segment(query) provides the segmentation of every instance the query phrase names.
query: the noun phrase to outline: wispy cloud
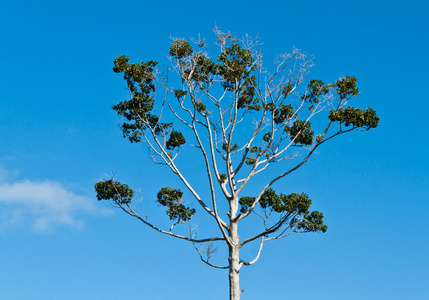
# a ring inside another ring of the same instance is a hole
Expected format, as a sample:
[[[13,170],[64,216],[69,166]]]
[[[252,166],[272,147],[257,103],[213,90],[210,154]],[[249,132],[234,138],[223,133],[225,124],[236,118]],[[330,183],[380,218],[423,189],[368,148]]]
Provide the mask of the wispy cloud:
[[[3,168],[0,165],[0,183],[4,182],[8,179],[13,179],[17,177],[19,173],[18,170],[11,171]]]
[[[47,180],[43,181],[36,181],[24,180],[11,183],[0,182],[0,228],[4,228],[10,226],[15,226],[30,225],[34,231],[41,232],[51,230],[58,225],[66,225],[79,228],[83,227],[83,221],[81,217],[86,214],[93,213],[97,211],[95,200],[88,197],[77,194],[57,182]]]

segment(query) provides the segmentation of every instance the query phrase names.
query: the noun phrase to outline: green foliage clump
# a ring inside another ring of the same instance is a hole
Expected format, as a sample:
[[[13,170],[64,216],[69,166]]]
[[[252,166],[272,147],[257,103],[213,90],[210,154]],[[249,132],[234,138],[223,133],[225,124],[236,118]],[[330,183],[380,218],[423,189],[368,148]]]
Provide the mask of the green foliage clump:
[[[334,122],[338,122],[345,125],[346,127],[351,126],[355,128],[363,128],[367,130],[377,127],[379,122],[379,118],[376,113],[372,108],[368,108],[364,110],[358,108],[350,107],[345,108],[341,108],[337,110],[331,110],[329,114],[329,119]]]
[[[256,159],[251,157],[247,157],[245,161],[246,164],[249,165],[255,165],[256,163]]]
[[[309,211],[312,202],[306,194],[302,193],[303,194],[292,193],[288,195],[280,194],[278,195],[273,189],[269,188],[262,195],[259,201],[259,205],[264,209],[270,209],[277,213],[285,213],[290,219],[290,226],[295,228],[297,230],[305,232],[315,232],[317,231],[326,232],[327,227],[323,222],[323,214],[317,211]],[[241,205],[240,212],[242,213],[246,213],[255,201],[255,197],[246,197],[248,196],[239,198],[239,204]]]
[[[193,58],[193,64],[192,68],[185,71],[185,75],[187,76],[191,75],[189,79],[191,79],[198,83],[202,88],[206,84],[210,82],[211,76],[217,73],[217,68],[216,63],[207,58],[204,54],[196,54]]]
[[[255,97],[256,95],[255,89],[256,85],[256,77],[253,75],[245,79],[241,86],[240,92],[237,104],[238,109],[244,109],[258,111],[262,108],[261,107],[258,103],[259,103],[259,99]]]
[[[195,108],[198,112],[202,113],[206,112],[206,105],[204,103],[200,102],[195,102],[197,103],[194,103]]]
[[[218,70],[219,74],[225,81],[222,83],[224,87],[231,91],[235,89],[236,82],[242,80],[246,78],[250,75],[250,70],[256,70],[255,66],[252,67],[253,63],[253,55],[249,49],[243,49],[239,44],[234,42],[229,46],[225,47],[224,51],[217,57],[218,63],[219,61]]]
[[[263,150],[259,147],[254,146],[250,148],[250,152],[253,153],[259,153]]]
[[[311,201],[306,194],[301,194],[293,193],[289,195],[282,195],[284,194],[277,195],[275,191],[271,189],[267,189],[261,197],[260,204],[262,208],[271,207],[275,212],[279,213],[286,212],[291,213],[296,210],[299,213],[308,213],[308,209],[311,203]]]
[[[128,138],[132,143],[142,141],[142,135],[143,131],[150,127],[154,130],[155,134],[163,136],[167,130],[172,127],[172,123],[160,123],[158,117],[152,112],[155,102],[152,93],[155,92],[154,74],[154,68],[158,65],[156,61],[143,62],[140,64],[129,64],[129,58],[125,56],[118,56],[114,61],[114,72],[124,74],[123,76],[127,83],[128,88],[132,96],[130,100],[123,101],[113,106],[115,111],[127,119],[121,127],[124,137]]]
[[[293,83],[288,83],[287,85],[283,85],[281,88],[281,92],[285,97],[289,95],[292,91],[295,86]]]
[[[256,95],[255,89],[256,85],[256,77],[250,73],[256,69],[256,64],[255,66],[253,56],[250,50],[242,48],[238,43],[234,42],[229,46],[225,47],[224,51],[217,57],[218,63],[216,69],[216,73],[221,77],[222,81],[221,83],[224,88],[229,91],[238,91],[238,98],[237,107],[241,109],[254,110],[258,111],[262,108],[259,104],[259,99],[255,97]]]
[[[272,135],[272,133],[270,132],[266,132],[263,137],[263,140],[268,143],[270,142]]]
[[[157,197],[157,201],[162,205],[168,208],[166,211],[167,214],[170,218],[170,220],[189,221],[195,213],[195,209],[187,207],[181,203],[182,198],[184,194],[178,189],[174,189],[170,187],[164,187],[158,192]]]
[[[272,111],[271,112],[275,110],[276,106],[275,103],[274,103],[270,102],[272,103],[267,103],[263,104],[263,106],[264,110],[268,111]]]
[[[338,95],[339,95],[341,100],[348,99],[359,94],[359,90],[356,85],[357,81],[357,79],[353,76],[347,76],[345,77],[340,79],[336,81],[335,86],[336,84],[336,91]]]
[[[120,73],[125,71],[126,69],[127,71],[129,61],[129,57],[124,56],[122,55],[123,56],[119,56],[114,60],[114,64],[113,71],[116,73]]]
[[[180,89],[174,89],[174,94],[179,101],[180,99],[181,98],[182,98],[186,96],[188,92]]]
[[[231,146],[230,147],[230,152],[231,152],[238,149],[240,147],[236,144],[235,144]],[[228,145],[227,143],[223,143],[222,145],[222,149],[226,152],[228,151]]]
[[[184,58],[189,57],[193,54],[193,50],[191,44],[187,41],[183,39],[179,40],[176,40],[171,44],[170,49],[170,56],[177,58],[175,59],[180,59]]]
[[[251,207],[255,200],[255,197],[242,196],[244,197],[240,197],[239,202],[240,206],[240,211],[241,213],[245,213],[247,212],[249,207]]]
[[[262,150],[261,148],[256,146],[252,146],[250,149],[250,152],[254,154],[258,154],[262,152]],[[256,158],[251,157],[247,157],[245,161],[246,164],[249,165],[255,165],[256,163]]]
[[[299,222],[295,221],[298,230],[302,230],[305,232],[315,232],[319,231],[323,232],[323,233],[327,231],[327,227],[323,222],[323,213],[316,211],[312,211],[312,212],[304,216],[303,221]]]
[[[110,180],[102,181],[95,183],[95,188],[97,195],[97,200],[108,200],[113,201],[118,204],[126,204],[131,203],[134,193],[134,191],[128,187],[128,185],[115,181],[111,179]]]
[[[219,174],[219,181],[218,179],[219,184],[223,184],[226,180],[227,179],[227,175],[225,174]]]
[[[274,116],[274,121],[277,125],[282,123],[290,119],[293,115],[293,108],[291,104],[287,105],[283,105],[282,103],[275,111]]]
[[[295,120],[292,126],[291,127],[287,126],[285,126],[285,131],[289,133],[290,139],[293,140],[294,138],[294,142],[295,144],[304,145],[311,145],[313,142],[314,131],[311,128],[311,123],[307,121],[301,120]]]
[[[170,136],[166,143],[166,148],[169,150],[177,149],[181,147],[182,145],[186,143],[186,141],[184,137],[181,132],[173,130],[170,134]]]
[[[306,92],[302,98],[311,104],[312,103],[318,103],[321,95],[327,95],[330,89],[333,85],[331,84],[324,84],[323,81],[314,79],[312,80],[311,80],[306,90]]]

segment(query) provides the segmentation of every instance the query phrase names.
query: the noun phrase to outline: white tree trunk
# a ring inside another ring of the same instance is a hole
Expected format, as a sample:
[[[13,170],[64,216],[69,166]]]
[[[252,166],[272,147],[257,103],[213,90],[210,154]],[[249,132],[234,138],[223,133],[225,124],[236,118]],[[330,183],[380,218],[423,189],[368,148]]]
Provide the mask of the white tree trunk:
[[[240,248],[239,243],[239,237],[237,233],[237,223],[232,221],[229,232],[232,243],[233,246],[229,246],[229,259],[228,257],[229,265],[229,274],[230,300],[240,300],[240,296],[241,292],[239,285],[239,273],[240,265],[239,252]]]

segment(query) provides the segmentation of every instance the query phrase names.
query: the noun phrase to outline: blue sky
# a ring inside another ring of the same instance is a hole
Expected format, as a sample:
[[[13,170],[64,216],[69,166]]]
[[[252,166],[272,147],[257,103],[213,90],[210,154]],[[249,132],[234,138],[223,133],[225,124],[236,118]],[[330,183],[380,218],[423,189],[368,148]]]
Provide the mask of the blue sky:
[[[426,91],[428,79],[429,22],[427,16],[429,5],[426,1],[223,1],[124,1],[11,1],[0,5],[1,48],[0,89],[0,230],[0,298],[9,300],[34,299],[226,299],[228,294],[227,272],[210,268],[201,263],[191,244],[160,235],[105,204],[96,201],[93,186],[106,173],[115,172],[118,179],[142,190],[145,210],[157,224],[168,226],[168,219],[154,202],[159,187],[179,183],[167,170],[153,165],[144,146],[131,144],[121,137],[118,118],[110,106],[124,98],[124,83],[120,76],[112,72],[113,60],[117,55],[128,55],[135,61],[155,59],[166,65],[170,37],[196,37],[200,33],[212,42],[214,24],[240,37],[247,33],[262,38],[265,62],[270,63],[276,54],[287,52],[296,47],[315,56],[315,64],[309,76],[329,82],[346,75],[356,75],[361,93],[352,104],[364,108],[368,106],[375,108],[381,119],[378,129],[341,137],[326,146],[304,167],[276,187],[279,191],[283,187],[307,192],[313,200],[314,207],[324,213],[328,231],[324,234],[297,235],[265,245],[260,259],[256,264],[241,271],[241,287],[245,290],[242,299],[405,299],[429,299],[429,271],[427,222],[429,179],[427,148],[428,104]],[[257,244],[242,253],[250,257],[257,251]],[[218,261],[227,260],[220,250]],[[200,177],[190,175],[191,180],[197,183]]]

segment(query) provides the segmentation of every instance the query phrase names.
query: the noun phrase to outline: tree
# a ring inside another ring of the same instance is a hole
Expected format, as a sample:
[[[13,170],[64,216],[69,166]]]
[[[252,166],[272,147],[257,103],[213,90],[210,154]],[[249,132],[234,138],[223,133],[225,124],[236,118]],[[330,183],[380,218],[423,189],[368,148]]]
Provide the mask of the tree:
[[[360,93],[354,76],[346,76],[330,84],[314,79],[306,81],[313,59],[296,49],[289,54],[280,55],[275,63],[275,69],[271,72],[263,66],[261,53],[256,51],[258,42],[247,37],[241,40],[236,39],[229,33],[224,33],[216,28],[215,32],[220,51],[216,59],[209,58],[204,40],[200,39],[190,42],[184,39],[176,39],[171,43],[169,54],[171,66],[163,69],[157,68],[157,61],[130,63],[127,56],[118,56],[114,62],[114,72],[121,73],[126,81],[130,98],[113,106],[114,111],[126,119],[122,126],[123,136],[133,143],[144,143],[148,145],[150,155],[155,163],[166,166],[175,174],[200,205],[200,212],[207,215],[217,224],[218,234],[207,238],[198,239],[190,224],[197,210],[183,202],[183,192],[179,189],[164,186],[157,194],[157,200],[164,208],[173,225],[167,230],[159,228],[138,213],[133,204],[134,192],[130,187],[111,178],[95,183],[98,200],[107,200],[158,232],[193,243],[202,261],[212,267],[229,270],[230,300],[240,299],[239,274],[241,267],[254,264],[258,259],[265,242],[282,238],[297,232],[325,232],[327,228],[321,212],[309,210],[312,200],[303,192],[284,194],[275,192],[273,185],[305,164],[320,146],[337,136],[356,130],[365,131],[378,126],[379,118],[373,108],[361,109],[347,106],[349,101]],[[188,164],[179,158],[182,151],[193,151],[195,148],[205,167],[204,174],[208,183],[207,199],[202,196],[205,191],[200,191],[184,177],[182,170]],[[254,223],[259,219],[261,229],[241,241],[238,231],[240,221],[252,216]],[[211,262],[218,242],[226,243],[229,253],[227,266],[219,266]],[[259,242],[259,249],[253,261],[244,261],[239,254],[242,247],[253,241]],[[251,182],[255,182],[262,183],[261,191],[252,195],[245,194],[245,188]],[[176,226],[186,224],[190,227],[189,235],[178,234]],[[325,125],[313,127],[310,120],[316,116],[322,117],[318,124],[325,120]],[[169,73],[177,74],[178,80],[172,84],[169,80]],[[276,174],[271,168],[274,164],[282,166],[282,171]],[[257,175],[264,171],[272,177],[268,180]],[[163,93],[155,101],[159,89]],[[226,202],[228,212],[222,212]],[[195,144],[189,146],[189,139]]]

